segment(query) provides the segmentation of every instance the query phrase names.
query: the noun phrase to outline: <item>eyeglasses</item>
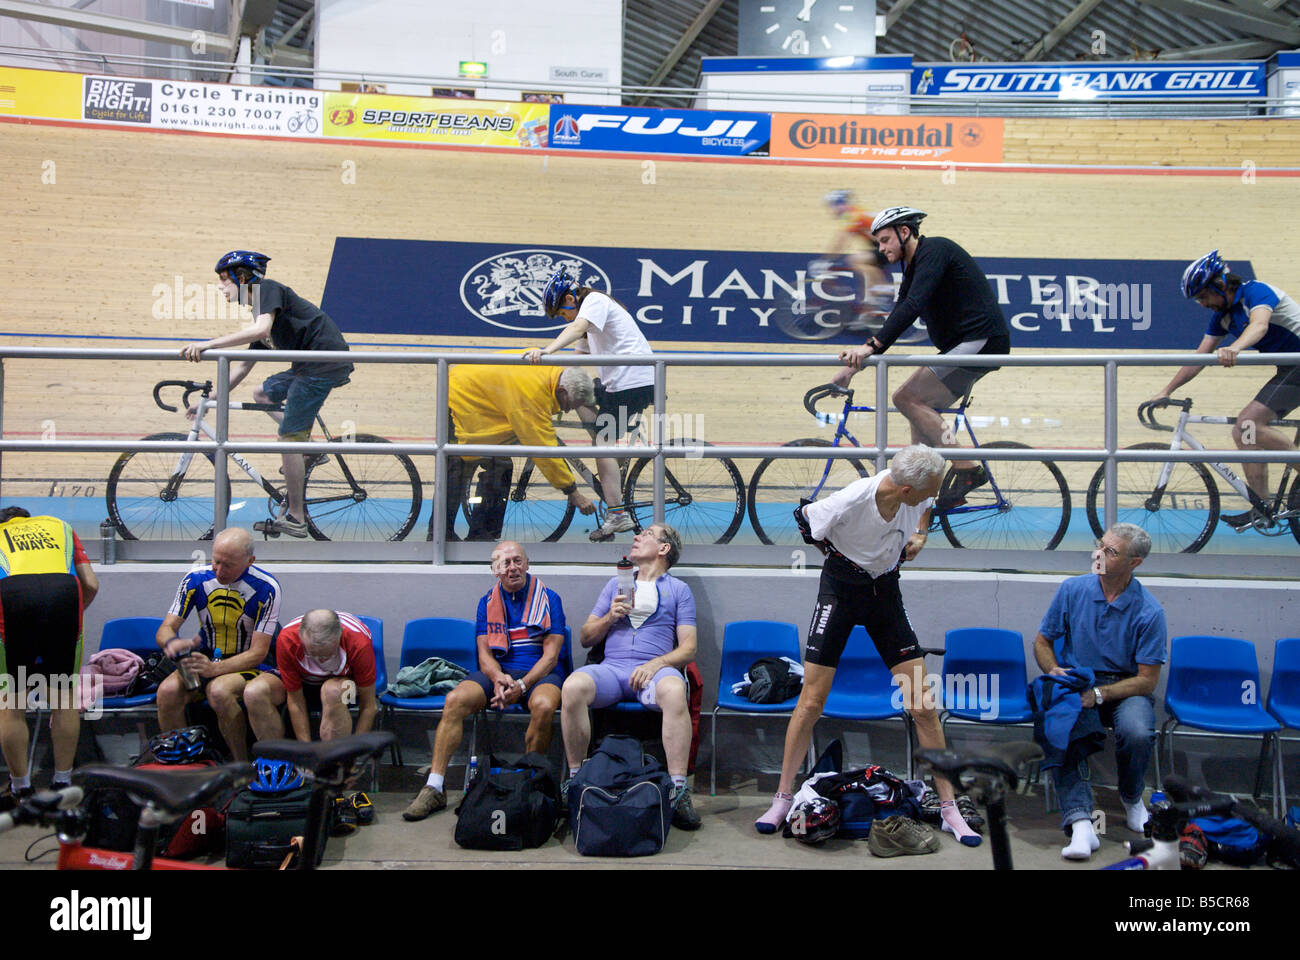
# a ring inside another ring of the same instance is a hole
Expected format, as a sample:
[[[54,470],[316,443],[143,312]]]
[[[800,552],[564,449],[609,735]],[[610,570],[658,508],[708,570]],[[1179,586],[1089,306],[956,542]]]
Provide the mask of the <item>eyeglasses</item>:
[[[1103,552],[1106,557],[1113,560],[1124,559],[1124,555],[1116,549],[1105,544],[1101,539],[1095,540],[1095,547]]]

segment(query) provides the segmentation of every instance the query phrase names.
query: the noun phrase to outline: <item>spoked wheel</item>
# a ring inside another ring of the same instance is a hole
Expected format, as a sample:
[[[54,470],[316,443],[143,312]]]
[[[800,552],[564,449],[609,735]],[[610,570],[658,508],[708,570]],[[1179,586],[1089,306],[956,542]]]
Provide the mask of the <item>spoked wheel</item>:
[[[1212,536],[1220,514],[1220,498],[1217,485],[1207,469],[1200,463],[1173,462],[1168,484],[1157,496],[1157,485],[1165,464],[1160,462],[1117,462],[1117,521],[1136,524],[1146,531],[1152,540],[1152,550],[1160,552],[1198,552]],[[1089,485],[1086,504],[1089,523],[1095,535],[1100,538],[1105,530],[1104,521],[1105,469],[1103,464],[1095,473]],[[1132,450],[1169,450],[1168,444],[1146,442],[1125,448]],[[1293,484],[1292,497],[1299,495]]]
[[[305,480],[306,511],[309,531],[316,540],[379,541],[401,541],[411,530],[420,512],[423,496],[421,479],[411,459],[399,453],[346,454],[327,452],[324,459],[310,459]],[[389,443],[384,437],[358,434],[354,440],[359,443]]]
[[[684,544],[722,544],[730,542],[739,528],[744,516],[745,491],[743,479],[733,461],[727,458],[689,457],[665,459],[665,522],[677,530]],[[652,525],[654,513],[654,460],[642,457],[631,466],[624,490],[624,503],[632,506],[634,527],[638,531]],[[671,442],[672,446],[695,448],[713,445],[700,441],[682,438]]]
[[[981,461],[990,477],[989,482],[968,492],[964,503],[944,511],[936,511],[943,530],[952,545],[959,548],[1009,550],[1054,550],[1068,529],[1071,512],[1071,500],[1067,482],[1058,467],[1049,460]],[[1010,441],[999,441],[983,445],[983,449],[1006,448],[1031,449],[1027,444]],[[950,469],[940,490],[948,489],[956,473]],[[978,451],[971,451],[972,458],[977,458]]]
[[[456,534],[469,539],[495,540],[506,539],[524,543],[551,542],[559,540],[569,528],[576,511],[565,495],[553,487],[530,457],[480,459],[464,466],[468,473],[462,505],[468,528],[463,532],[458,523]],[[493,534],[499,524],[500,535]]]
[[[760,462],[749,483],[748,510],[751,523],[760,541],[765,544],[791,545],[802,544],[803,540],[794,521],[793,510],[803,498],[821,497],[836,492],[856,480],[870,475],[869,464],[856,458],[833,459],[767,458]],[[783,445],[789,447],[810,447],[831,448],[831,442],[820,438],[805,438]]]
[[[111,469],[105,491],[108,516],[122,540],[169,540],[194,541],[211,539],[213,527],[215,473],[213,455],[199,453],[189,454],[140,451],[121,454]],[[177,433],[159,433],[142,438],[148,441],[186,441],[188,435]],[[228,503],[230,486],[227,480],[226,489]]]

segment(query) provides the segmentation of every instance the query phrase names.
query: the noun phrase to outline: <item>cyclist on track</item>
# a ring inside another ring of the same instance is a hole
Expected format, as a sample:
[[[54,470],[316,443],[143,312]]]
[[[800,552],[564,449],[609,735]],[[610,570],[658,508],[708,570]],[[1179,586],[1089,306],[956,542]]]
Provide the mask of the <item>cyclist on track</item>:
[[[834,237],[827,257],[830,262],[840,258],[854,273],[857,281],[858,301],[855,305],[855,321],[848,329],[864,329],[869,321],[879,322],[887,314],[894,299],[894,286],[888,270],[889,261],[880,250],[871,230],[873,215],[854,204],[852,192],[845,190],[834,190],[825,195],[825,202],[835,216],[844,224]],[[810,272],[819,275],[827,273],[831,263],[816,261],[810,267]],[[849,251],[856,240],[866,244],[867,251]]]
[[[542,296],[547,318],[561,317],[568,323],[547,347],[529,349],[523,357],[532,364],[572,343],[577,351],[598,355],[652,355],[651,347],[634,319],[618,301],[604,293],[583,285],[562,267],[549,278]],[[654,374],[651,366],[602,366],[595,381],[595,408],[581,406],[577,411],[595,443],[612,443],[631,432],[630,425],[654,399]],[[614,458],[597,458],[597,470],[607,510],[605,522],[589,535],[592,541],[607,540],[634,527],[633,519],[624,508],[618,463]]]
[[[991,284],[968,252],[948,238],[920,236],[917,229],[926,213],[909,207],[895,205],[880,212],[872,223],[871,233],[890,263],[902,262],[905,267],[897,302],[880,331],[862,347],[845,349],[839,356],[847,365],[832,380],[845,387],[869,356],[884,352],[920,317],[940,354],[1009,354],[1010,329]],[[893,402],[912,425],[912,442],[936,446],[949,445],[940,411],[970,391],[974,383],[996,367],[920,367],[893,395]],[[952,462],[956,477],[944,487],[934,505],[941,510],[960,505],[968,492],[988,482],[988,474],[980,464],[968,460]]]
[[[257,252],[238,250],[223,255],[215,266],[226,299],[251,307],[255,322],[239,332],[199,343],[187,344],[181,351],[181,357],[198,363],[203,351],[250,344],[250,349],[349,351],[349,347],[334,321],[314,304],[301,297],[284,284],[265,279],[268,257]],[[283,441],[309,441],[314,421],[330,390],[348,383],[354,366],[347,361],[318,363],[295,361],[290,369],[270,376],[254,394],[256,403],[284,403],[284,412],[269,414],[280,423],[278,434]],[[309,534],[305,508],[306,459],[302,454],[283,453],[281,469],[286,481],[287,511],[283,516],[256,524],[254,528],[305,539]],[[230,392],[248,375],[256,361],[246,359],[231,369]]]
[[[1196,353],[1216,353],[1220,366],[1234,367],[1238,353],[1251,347],[1266,353],[1300,353],[1300,307],[1283,291],[1259,280],[1245,280],[1231,271],[1216,249],[1188,265],[1180,284],[1184,296],[1214,312]],[[1300,404],[1300,365],[1278,366],[1275,373],[1238,415],[1232,434],[1237,449],[1260,448],[1275,450],[1294,450],[1286,436],[1266,425],[1274,418],[1283,418]],[[1268,497],[1268,463],[1252,462],[1243,464],[1247,485],[1265,502]],[[1239,532],[1252,527],[1257,519],[1270,526],[1274,518],[1254,507],[1240,514],[1222,515],[1219,519]],[[1205,369],[1200,366],[1182,366],[1167,385],[1152,401],[1162,401]],[[1218,346],[1227,335],[1234,338],[1230,346]]]

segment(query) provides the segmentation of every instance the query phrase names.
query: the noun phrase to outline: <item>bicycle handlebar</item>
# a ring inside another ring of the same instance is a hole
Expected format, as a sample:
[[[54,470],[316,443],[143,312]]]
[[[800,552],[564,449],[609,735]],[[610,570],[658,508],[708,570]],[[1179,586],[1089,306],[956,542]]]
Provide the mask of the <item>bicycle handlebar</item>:
[[[167,412],[177,412],[179,408],[165,404],[160,397],[161,390],[168,387],[177,387],[184,390],[181,403],[188,408],[189,404],[189,397],[192,393],[201,391],[210,392],[212,388],[211,380],[201,383],[193,381],[177,380],[165,380],[157,383],[154,388],[153,395],[156,405]]]
[[[828,396],[846,396],[851,404],[853,392],[851,389],[842,387],[832,383],[828,383],[813,387],[804,395],[803,404],[806,410],[814,417],[818,417],[819,413],[816,409],[816,403]]]
[[[1141,425],[1149,429],[1168,432],[1173,432],[1173,427],[1159,423],[1155,418],[1155,410],[1168,406],[1177,407],[1185,411],[1190,411],[1192,404],[1191,399],[1177,400],[1169,398],[1157,401],[1145,401],[1138,406],[1138,418]]]
[[[59,815],[80,805],[84,796],[82,788],[78,786],[67,786],[56,791],[50,790],[42,791],[19,802],[15,809],[5,814],[0,814],[0,834],[19,825],[35,824],[45,826],[51,825]]]

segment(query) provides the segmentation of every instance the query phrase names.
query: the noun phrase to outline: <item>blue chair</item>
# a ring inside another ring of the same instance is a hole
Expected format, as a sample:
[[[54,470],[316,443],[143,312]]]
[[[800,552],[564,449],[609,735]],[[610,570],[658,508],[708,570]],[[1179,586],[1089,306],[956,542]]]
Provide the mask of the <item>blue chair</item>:
[[[134,653],[145,659],[159,651],[155,636],[163,621],[162,617],[129,617],[110,620],[105,623],[98,649],[124,649]],[[102,710],[119,714],[134,713],[152,713],[156,700],[156,692],[150,692],[131,696],[105,697],[102,702]]]
[[[1300,731],[1300,638],[1287,638],[1276,641],[1272,676],[1266,710],[1287,728]],[[1288,808],[1285,783],[1281,781],[1279,788],[1282,797],[1281,808],[1284,812]],[[1279,754],[1279,769],[1282,765],[1280,757],[1282,738],[1279,734],[1275,741]]]
[[[473,622],[465,619],[432,617],[410,620],[405,625],[398,667],[416,665],[431,657],[439,657],[464,667],[472,672],[478,668],[477,645]],[[380,698],[386,729],[397,711],[408,713],[433,713],[442,711],[446,695],[419,697],[398,697],[386,691]],[[403,766],[400,745],[397,751],[397,766]]]
[[[945,726],[950,719],[965,722],[1009,725],[1033,723],[1033,716],[1027,697],[1027,675],[1023,636],[1017,631],[993,628],[961,628],[947,631],[943,664],[944,698],[943,722]],[[997,684],[996,697],[985,711],[979,703],[982,696],[992,696],[993,677]],[[950,695],[960,693],[949,702]]]
[[[1173,734],[1181,725],[1203,732],[1186,734],[1192,736],[1252,739],[1262,735],[1260,762],[1261,769],[1269,748],[1273,747],[1273,816],[1279,816],[1283,788],[1280,744],[1276,742],[1283,725],[1256,702],[1258,697],[1246,697],[1244,692],[1260,690],[1258,665],[1253,644],[1238,638],[1216,636],[1181,636],[1171,640],[1165,707],[1168,717],[1159,730],[1160,740],[1168,742],[1170,770],[1173,766]],[[1160,767],[1161,745],[1158,741],[1155,754],[1157,783],[1163,783]],[[1262,774],[1257,770],[1257,789]]]
[[[791,715],[798,695],[780,703],[762,704],[752,702],[745,696],[732,693],[732,686],[742,680],[751,665],[758,659],[787,657],[796,662],[801,662],[798,628],[789,622],[754,620],[730,622],[725,625],[715,706],[712,711],[711,755],[711,795],[716,795],[717,720],[720,709],[741,716]]]
[[[858,624],[851,632],[840,660],[822,716],[840,720],[868,721],[898,719],[905,725],[907,775],[914,776],[912,719],[902,707],[896,704],[899,694],[891,673],[885,666],[865,628]],[[815,754],[815,742],[811,748]]]
[[[387,684],[386,667],[383,639],[383,619],[358,614],[358,618],[369,630],[372,637],[372,645],[376,666],[375,692],[377,697],[381,696],[386,689]]]

